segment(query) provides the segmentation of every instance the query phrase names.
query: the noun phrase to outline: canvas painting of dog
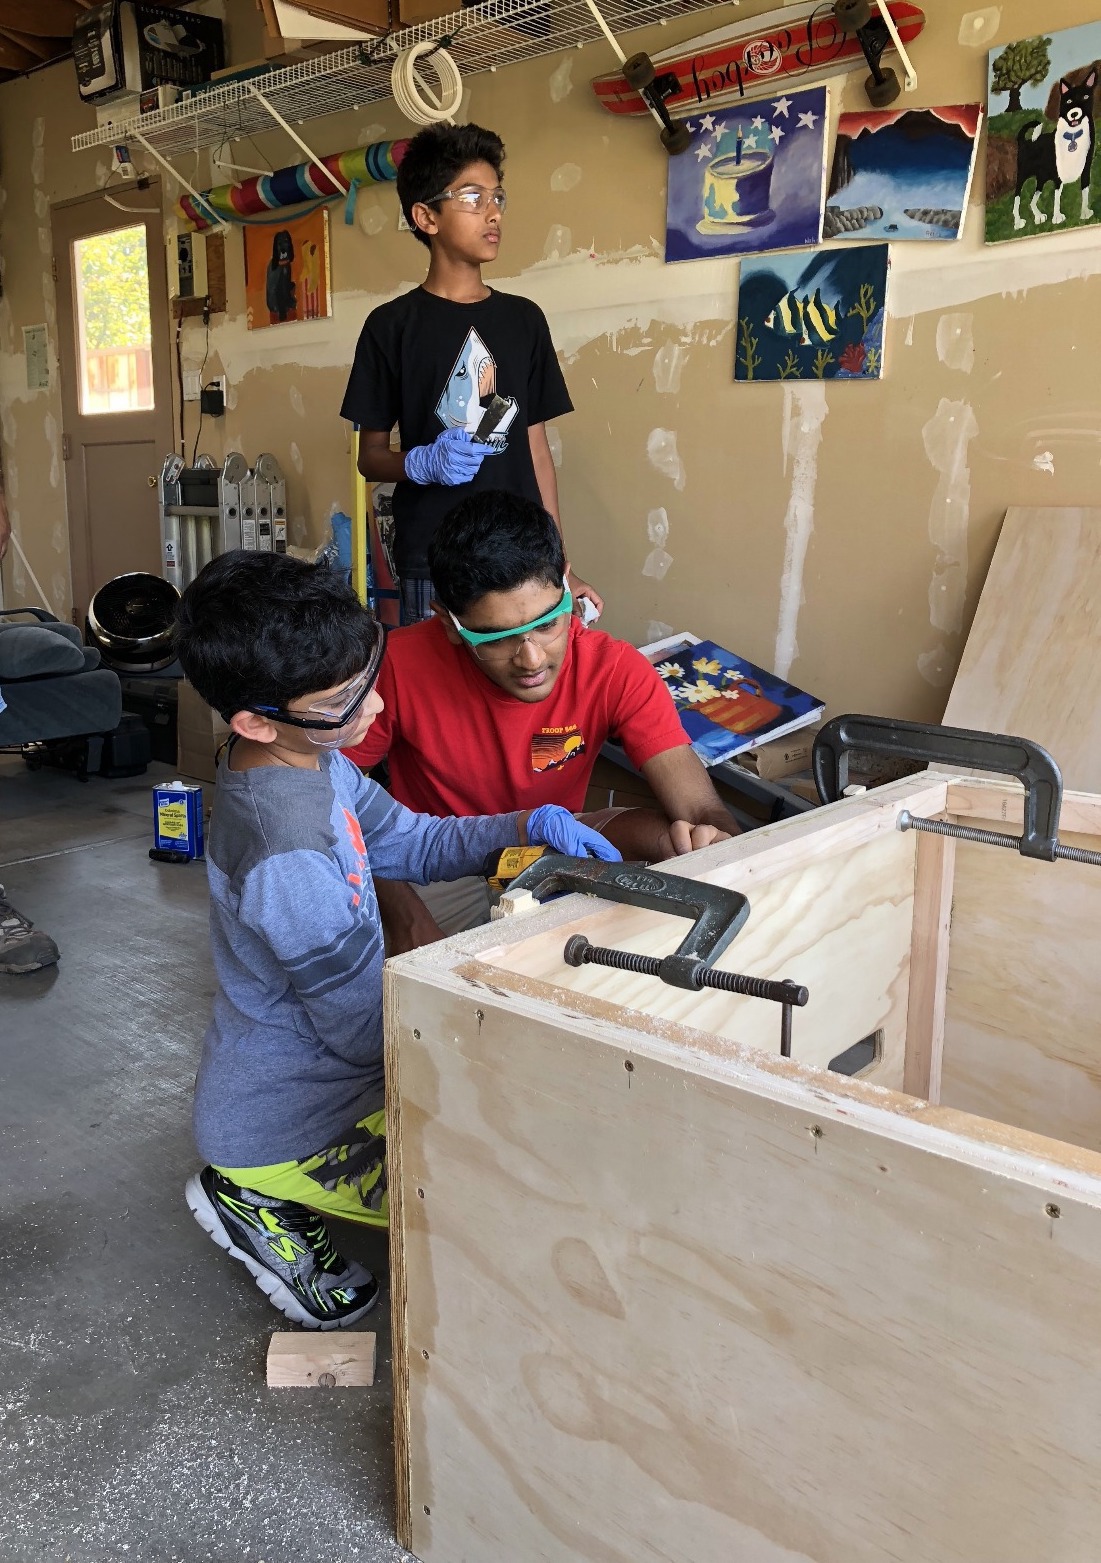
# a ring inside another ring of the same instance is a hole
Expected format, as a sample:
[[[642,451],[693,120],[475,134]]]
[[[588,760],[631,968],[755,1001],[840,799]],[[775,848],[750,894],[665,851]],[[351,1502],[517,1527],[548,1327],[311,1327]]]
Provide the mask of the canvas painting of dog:
[[[249,330],[295,321],[303,321],[331,315],[328,211],[323,207],[295,219],[287,210],[278,220],[245,224],[244,229],[246,288],[246,317]]]
[[[1101,114],[1101,22],[1024,39],[990,52],[986,230],[988,244],[1086,227],[1101,221],[1101,158],[1098,154],[1098,119]]]

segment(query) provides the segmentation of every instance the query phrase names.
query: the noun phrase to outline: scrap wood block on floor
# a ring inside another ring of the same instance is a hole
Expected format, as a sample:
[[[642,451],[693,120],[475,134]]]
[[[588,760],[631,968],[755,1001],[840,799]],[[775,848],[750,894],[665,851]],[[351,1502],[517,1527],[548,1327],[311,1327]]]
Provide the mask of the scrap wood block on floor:
[[[335,1340],[329,1332],[318,1335],[302,1332],[278,1332],[271,1337],[267,1357],[267,1383],[269,1387],[304,1387],[309,1388],[368,1387],[374,1384],[376,1357],[376,1336],[374,1332],[341,1332]]]

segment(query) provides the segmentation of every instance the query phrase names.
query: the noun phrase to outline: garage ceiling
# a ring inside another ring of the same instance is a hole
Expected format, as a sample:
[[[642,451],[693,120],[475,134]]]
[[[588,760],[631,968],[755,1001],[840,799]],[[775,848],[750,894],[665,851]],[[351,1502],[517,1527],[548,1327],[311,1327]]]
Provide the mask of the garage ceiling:
[[[97,0],[0,0],[0,83],[46,62],[70,53],[75,20],[95,4]]]

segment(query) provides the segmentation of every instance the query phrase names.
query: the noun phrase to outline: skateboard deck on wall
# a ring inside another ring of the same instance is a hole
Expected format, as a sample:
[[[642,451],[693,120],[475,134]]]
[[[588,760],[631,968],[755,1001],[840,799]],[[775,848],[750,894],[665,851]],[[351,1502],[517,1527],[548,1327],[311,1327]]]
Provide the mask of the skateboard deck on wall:
[[[718,107],[772,88],[776,84],[866,64],[857,36],[843,31],[829,4],[817,3],[788,8],[715,30],[654,55],[655,85],[661,89],[669,112],[692,112],[703,106]],[[615,115],[641,116],[649,112],[646,102],[618,70],[594,79],[593,89],[602,106]],[[916,39],[926,25],[923,10],[906,0],[889,0],[888,8],[904,45]]]

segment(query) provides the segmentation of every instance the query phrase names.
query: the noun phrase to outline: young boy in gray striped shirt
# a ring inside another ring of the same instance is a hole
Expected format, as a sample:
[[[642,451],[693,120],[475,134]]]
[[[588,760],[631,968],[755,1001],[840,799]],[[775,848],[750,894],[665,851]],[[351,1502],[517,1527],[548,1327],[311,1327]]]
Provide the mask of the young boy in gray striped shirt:
[[[327,1330],[355,1323],[377,1302],[378,1284],[367,1270],[337,1253],[320,1213],[384,1227],[387,1223],[382,1006],[383,940],[372,875],[423,884],[477,873],[493,850],[520,842],[543,843],[568,854],[617,858],[616,849],[561,808],[546,805],[529,813],[457,819],[416,815],[396,803],[338,751],[361,742],[383,705],[374,687],[384,654],[384,633],[338,573],[282,555],[236,551],[214,559],[183,594],[176,643],[183,670],[200,695],[229,722],[234,736],[219,766],[208,850],[213,958],[218,986],[196,1082],[193,1127],[205,1166],[186,1183],[186,1203],[215,1243],[244,1264],[275,1306],[300,1325]],[[455,755],[456,765],[476,763],[477,756]]]

